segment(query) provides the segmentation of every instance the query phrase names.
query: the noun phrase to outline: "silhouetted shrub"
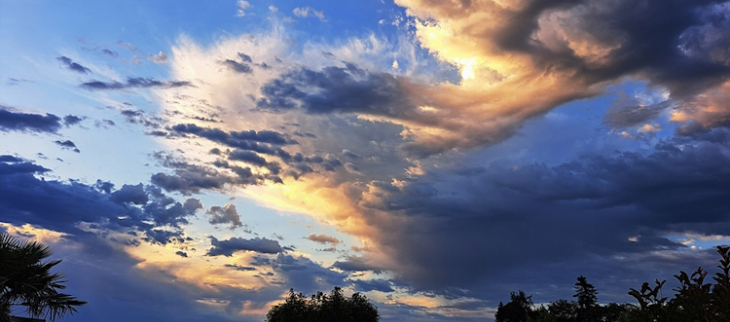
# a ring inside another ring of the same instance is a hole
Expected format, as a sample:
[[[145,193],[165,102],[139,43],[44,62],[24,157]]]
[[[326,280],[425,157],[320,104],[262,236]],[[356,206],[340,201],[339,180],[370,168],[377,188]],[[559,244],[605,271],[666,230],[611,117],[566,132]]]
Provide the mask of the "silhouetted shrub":
[[[285,303],[275,306],[267,313],[267,322],[375,322],[379,321],[379,315],[375,306],[363,295],[359,293],[354,293],[349,299],[343,295],[341,288],[335,287],[328,295],[320,292],[308,298],[301,293],[296,293],[291,289]]]

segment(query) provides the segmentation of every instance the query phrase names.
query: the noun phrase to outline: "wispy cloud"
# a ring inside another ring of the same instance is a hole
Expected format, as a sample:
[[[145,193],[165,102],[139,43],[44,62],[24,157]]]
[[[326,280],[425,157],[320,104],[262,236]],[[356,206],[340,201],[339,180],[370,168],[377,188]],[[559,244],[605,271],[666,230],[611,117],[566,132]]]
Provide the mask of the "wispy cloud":
[[[324,14],[322,11],[318,11],[309,7],[298,7],[294,9],[293,10],[293,14],[298,17],[306,18],[311,16],[314,17],[318,18],[320,21],[324,22],[328,21],[325,18]]]
[[[193,86],[189,81],[160,81],[152,78],[134,77],[129,77],[125,83],[115,82],[91,81],[81,84],[82,88],[90,90],[119,90],[131,88],[172,88]]]

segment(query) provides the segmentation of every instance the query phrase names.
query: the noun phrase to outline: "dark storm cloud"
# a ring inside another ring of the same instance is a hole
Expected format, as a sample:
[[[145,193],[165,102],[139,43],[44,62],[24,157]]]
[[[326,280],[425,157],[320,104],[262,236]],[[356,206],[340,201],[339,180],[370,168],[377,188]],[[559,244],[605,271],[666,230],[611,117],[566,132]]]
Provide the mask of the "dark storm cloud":
[[[329,289],[336,285],[346,285],[345,280],[347,275],[325,268],[305,257],[296,257],[288,254],[280,253],[275,258],[270,260],[271,268],[280,275],[285,278],[287,287],[291,287],[298,291],[308,294],[313,294],[318,291]]]
[[[374,279],[372,280],[349,280],[354,285],[355,291],[360,292],[378,291],[383,292],[395,292],[391,285],[390,281],[382,279]]]
[[[622,0],[606,5],[598,1],[561,1],[545,2],[535,1],[516,14],[510,22],[501,28],[498,42],[504,49],[529,53],[540,66],[552,66],[578,72],[581,78],[593,83],[635,73],[655,84],[667,86],[675,97],[694,94],[728,78],[730,67],[727,63],[730,52],[720,50],[728,41],[728,37],[720,30],[729,25],[723,10],[714,5],[727,2],[710,0],[694,1],[674,0],[667,2],[641,2]],[[608,53],[600,67],[568,51],[561,52],[548,49],[541,44],[532,40],[531,36],[538,28],[539,15],[557,9],[573,8],[575,13],[571,17],[573,26],[593,36],[600,44],[611,44],[620,39],[621,45]]]
[[[63,117],[63,121],[66,126],[69,126],[77,124],[81,122],[84,118],[73,115],[67,115]]]
[[[51,170],[35,164],[20,158],[8,155],[0,155],[0,175],[30,174],[36,173],[40,174],[51,171]]]
[[[229,154],[228,157],[229,160],[241,161],[244,162],[259,166],[265,166],[267,163],[266,159],[260,156],[255,152],[236,149]]]
[[[189,195],[193,193],[198,193],[202,190],[207,189],[223,189],[225,185],[236,181],[231,178],[223,176],[209,170],[204,170],[199,167],[189,169],[178,169],[174,175],[167,174],[160,172],[151,176],[151,182],[167,191],[177,191],[185,195]]]
[[[214,128],[203,128],[193,124],[179,124],[170,128],[170,130],[180,134],[193,134],[203,138],[241,150],[246,150],[268,155],[277,156],[287,163],[291,158],[291,154],[276,145],[280,145],[299,144],[296,140],[291,139],[288,135],[282,134],[278,132],[265,130],[256,132],[252,130],[236,132],[237,131],[227,132]],[[235,153],[243,155],[244,153],[239,151]]]
[[[187,258],[188,256],[189,255],[185,252],[181,251],[176,251],[175,254],[184,258]]]
[[[398,263],[403,278],[417,288],[442,290],[451,287],[482,289],[487,286],[504,287],[514,283],[548,289],[547,282],[559,278],[573,279],[582,272],[596,272],[596,278],[605,280],[619,278],[610,272],[627,262],[660,251],[683,250],[685,246],[666,236],[672,234],[726,235],[730,228],[730,185],[730,157],[725,153],[727,146],[710,142],[673,139],[659,142],[650,153],[622,152],[610,156],[588,155],[574,161],[552,166],[538,163],[517,165],[495,165],[460,175],[460,169],[434,171],[399,188],[388,183],[372,184],[373,199],[365,203],[366,207],[408,218],[406,225],[392,225],[386,220],[371,218],[381,234],[380,243]],[[333,266],[348,271],[374,270],[366,255],[336,262]],[[609,287],[615,296],[623,296],[629,287],[637,287],[626,278]],[[540,271],[534,282],[520,281],[526,273]],[[609,267],[596,270],[597,263]]]
[[[349,158],[354,159],[359,159],[360,157],[360,156],[353,152],[347,149],[343,149],[341,154]]]
[[[165,137],[169,134],[168,133],[164,131],[160,131],[156,130],[155,131],[151,131],[144,133],[147,135],[159,137]]]
[[[193,124],[177,124],[170,129],[178,133],[193,134],[215,142],[225,144],[231,147],[237,147],[242,148],[249,147],[248,145],[238,146],[243,141],[250,141],[280,145],[298,144],[297,142],[286,135],[275,131],[264,130],[258,132],[253,130],[245,131],[238,131],[227,132],[214,128],[203,128]]]
[[[189,87],[194,86],[189,81],[161,81],[150,78],[136,77],[129,77],[125,83],[115,82],[104,82],[95,80],[81,84],[80,86],[88,90],[119,90],[131,88],[166,88]]]
[[[327,154],[329,155],[326,155],[322,163],[323,167],[328,171],[335,171],[335,168],[342,166],[342,162],[338,159],[332,155]]]
[[[289,72],[263,86],[261,90],[265,97],[256,103],[259,109],[284,110],[300,108],[309,113],[315,114],[334,113],[360,113],[387,116],[397,118],[418,118],[415,111],[416,107],[404,93],[400,79],[390,74],[384,73],[369,73],[349,63],[345,68],[330,66],[318,71],[303,68]]]
[[[54,133],[61,128],[61,118],[52,114],[41,115],[37,114],[29,114],[21,112],[12,112],[9,107],[0,105],[0,131],[21,131],[44,132]]]
[[[241,266],[233,264],[224,264],[224,267],[226,267],[234,269],[240,271],[256,271],[256,269],[255,267],[245,266]]]
[[[161,226],[180,227],[180,225],[188,224],[188,217],[195,215],[196,211],[202,208],[202,205],[198,199],[190,198],[186,199],[183,203],[178,202],[174,199],[162,193],[161,188],[154,186],[146,186],[145,190],[151,200],[142,207],[143,211],[154,220],[156,225]]]
[[[119,231],[135,230],[144,232],[147,239],[166,244],[170,240],[180,240],[182,235],[181,224],[188,223],[185,218],[195,213],[196,207],[185,206],[164,194],[155,186],[148,186],[142,192],[142,185],[133,186],[125,185],[122,189],[115,191],[110,183],[99,182],[94,187],[74,181],[67,183],[36,178],[35,174],[42,174],[51,171],[28,161],[10,156],[3,156],[0,163],[0,210],[3,214],[3,221],[16,225],[30,224],[76,236],[87,234],[76,227],[80,222],[94,223],[99,227]],[[154,228],[165,226],[174,230],[162,231]]]
[[[374,273],[378,273],[382,272],[383,268],[368,260],[363,257],[352,256],[348,256],[345,261],[336,261],[331,267],[337,268],[344,271],[352,272],[373,271]]]
[[[57,140],[52,142],[58,145],[65,149],[69,149],[77,153],[80,153],[80,151],[75,144],[75,143],[69,140],[63,140],[65,141]]]
[[[91,72],[91,70],[90,69],[72,61],[70,58],[63,56],[56,58],[65,65],[68,69],[79,73],[86,74]]]
[[[256,185],[268,178],[253,173],[250,168],[243,168],[222,163],[216,164],[217,166],[230,169],[236,176],[222,173],[210,167],[191,164],[185,161],[176,159],[169,155],[165,155],[160,153],[153,154],[163,166],[174,170],[174,174],[159,173],[152,175],[151,182],[167,191],[177,191],[185,195],[189,195],[193,193],[198,193],[202,190],[212,189],[215,190],[222,190],[231,185]]]
[[[238,55],[241,60],[242,61],[247,63],[251,63],[253,62],[251,57],[248,55],[239,52]]]
[[[247,64],[228,59],[224,60],[219,63],[225,66],[229,69],[239,73],[244,73],[249,74],[253,72],[253,69]]]
[[[234,237],[226,240],[219,240],[212,236],[210,236],[212,248],[208,250],[206,256],[216,256],[223,255],[229,257],[238,251],[252,251],[267,254],[275,254],[284,251],[277,241],[259,237],[251,239],[247,239]]]
[[[135,204],[140,205],[146,204],[149,200],[148,196],[144,189],[144,187],[141,183],[137,185],[129,185],[125,184],[122,188],[112,193],[109,198],[111,201],[119,203],[131,203]]]

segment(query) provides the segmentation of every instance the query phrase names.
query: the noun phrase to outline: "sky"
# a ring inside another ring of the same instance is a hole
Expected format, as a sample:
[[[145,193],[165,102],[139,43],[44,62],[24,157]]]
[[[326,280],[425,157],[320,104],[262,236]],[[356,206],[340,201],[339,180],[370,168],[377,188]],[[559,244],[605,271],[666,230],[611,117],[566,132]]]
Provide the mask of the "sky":
[[[715,272],[714,246],[730,243],[730,32],[730,1],[699,0],[362,0],[339,3],[328,1],[0,1],[0,231],[50,244],[71,294],[89,303],[64,321],[261,321],[290,289],[307,294],[342,286],[347,294],[363,292],[378,308],[382,321],[491,321],[499,301],[507,302],[511,291],[524,290],[538,304],[571,297],[577,276],[584,275],[599,290],[598,302],[631,302],[628,288],[702,266]]]

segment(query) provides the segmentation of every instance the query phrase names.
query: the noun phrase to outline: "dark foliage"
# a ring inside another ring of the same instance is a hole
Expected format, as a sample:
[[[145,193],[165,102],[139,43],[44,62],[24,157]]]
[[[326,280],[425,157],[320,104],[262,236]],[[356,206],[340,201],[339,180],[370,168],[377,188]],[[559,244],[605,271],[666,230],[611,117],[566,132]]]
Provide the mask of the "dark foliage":
[[[336,287],[328,294],[320,292],[308,298],[301,293],[296,293],[291,289],[285,303],[275,306],[267,313],[267,322],[375,322],[379,321],[379,315],[375,306],[364,296],[359,293],[355,293],[349,298],[343,295],[341,288]]]
[[[730,322],[730,246],[718,246],[717,251],[721,256],[719,267],[720,271],[713,276],[714,284],[706,280],[708,272],[699,267],[694,273],[688,274],[683,271],[674,276],[681,284],[673,290],[675,293],[673,298],[663,295],[662,288],[667,281],[656,280],[652,283],[644,282],[639,290],[631,288],[628,294],[637,299],[638,305],[610,303],[606,305],[600,305],[597,301],[598,292],[592,284],[588,283],[584,276],[580,276],[574,287],[576,292],[573,296],[578,301],[557,300],[546,306],[534,307],[530,296],[526,296],[524,292],[511,293],[511,300],[506,305],[500,302],[495,317],[497,322],[660,322]]]
[[[532,308],[533,304],[532,300],[532,296],[526,296],[523,290],[511,293],[509,302],[504,306],[500,301],[495,318],[495,322],[517,322],[526,321],[532,314]]]
[[[72,314],[77,312],[77,307],[87,303],[69,295],[58,291],[65,289],[61,275],[50,272],[53,267],[60,263],[60,260],[48,262],[42,262],[52,253],[49,247],[35,242],[21,242],[3,232],[0,236],[0,322],[6,322],[11,321],[10,313],[13,306],[22,306],[26,308],[28,314],[33,317],[46,317],[52,320],[63,317],[67,313]]]

